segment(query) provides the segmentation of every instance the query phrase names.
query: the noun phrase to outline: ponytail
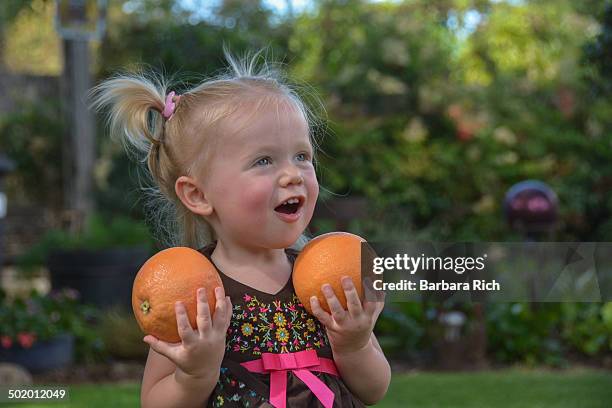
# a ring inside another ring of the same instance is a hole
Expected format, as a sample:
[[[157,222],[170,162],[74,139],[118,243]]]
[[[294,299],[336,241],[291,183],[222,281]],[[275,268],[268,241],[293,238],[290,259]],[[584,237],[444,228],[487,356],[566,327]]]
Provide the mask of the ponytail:
[[[176,195],[174,187],[175,181],[184,172],[181,163],[176,160],[171,145],[164,140],[167,120],[171,117],[166,109],[166,98],[167,84],[162,78],[136,73],[129,73],[116,76],[101,83],[90,91],[90,108],[99,112],[107,107],[106,124],[110,130],[112,139],[121,142],[127,153],[142,162],[146,162],[150,177],[149,186],[140,186],[144,193],[145,212],[149,221],[153,224],[158,240],[165,246],[187,246],[195,248],[214,239],[216,234],[204,219],[188,210]],[[173,102],[178,104],[180,98],[176,97]]]
[[[159,145],[163,131],[164,120],[161,114],[164,108],[164,97],[167,85],[161,80],[156,78],[149,78],[142,74],[124,74],[110,79],[99,84],[90,91],[91,108],[97,111],[101,110],[106,106],[110,107],[107,117],[107,124],[111,131],[111,138],[120,140],[127,151],[133,153],[148,153],[152,144]]]

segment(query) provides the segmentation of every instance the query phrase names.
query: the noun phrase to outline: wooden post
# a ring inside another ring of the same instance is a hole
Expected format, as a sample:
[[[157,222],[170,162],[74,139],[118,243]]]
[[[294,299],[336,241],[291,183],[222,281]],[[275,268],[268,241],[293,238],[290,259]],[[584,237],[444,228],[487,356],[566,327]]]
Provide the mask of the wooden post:
[[[63,43],[64,47],[64,70],[62,78],[63,98],[65,113],[69,131],[63,146],[63,175],[65,186],[64,200],[66,212],[63,220],[72,232],[78,232],[82,230],[93,210],[93,169],[95,157],[95,131],[92,113],[87,108],[86,96],[91,84],[91,79],[89,69],[89,58],[88,39],[65,39]]]

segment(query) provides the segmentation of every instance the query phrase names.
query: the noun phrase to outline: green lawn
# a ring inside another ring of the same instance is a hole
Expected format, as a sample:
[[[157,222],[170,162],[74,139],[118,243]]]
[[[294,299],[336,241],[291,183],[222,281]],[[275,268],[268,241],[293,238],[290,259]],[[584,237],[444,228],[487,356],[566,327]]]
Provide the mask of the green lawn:
[[[139,396],[140,388],[140,383],[110,384],[95,384],[67,385],[69,391],[70,399],[68,403],[30,403],[8,404],[0,403],[1,408],[9,407],[22,408],[58,408],[62,407],[71,408],[77,408],[140,407],[140,400]],[[66,384],[61,386],[66,387]]]
[[[454,407],[537,408],[541,407],[570,408],[583,408],[610,407],[612,399],[612,373],[593,371],[565,371],[561,372],[506,370],[475,373],[422,373],[394,375],[390,389],[385,400],[376,406],[381,408],[390,407],[412,407],[427,408]],[[35,408],[54,407],[96,408],[109,407],[139,407],[139,384],[91,384],[70,386],[71,400],[69,404],[0,404],[3,407]]]
[[[492,407],[499,408],[585,408],[608,407],[612,406],[612,372],[570,371],[563,372],[507,370],[476,373],[422,373],[398,375],[394,377],[386,397],[377,407],[417,407],[421,408],[436,407],[451,408],[455,407],[468,408]]]

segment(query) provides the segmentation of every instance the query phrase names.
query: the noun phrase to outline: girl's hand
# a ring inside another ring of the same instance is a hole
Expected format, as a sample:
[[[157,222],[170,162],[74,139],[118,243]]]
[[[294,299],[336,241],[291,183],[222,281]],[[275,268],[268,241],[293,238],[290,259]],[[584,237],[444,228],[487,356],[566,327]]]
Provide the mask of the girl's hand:
[[[224,354],[226,333],[229,326],[232,314],[232,305],[229,296],[225,296],[223,287],[215,287],[216,306],[212,320],[206,296],[206,291],[200,287],[197,292],[197,329],[192,329],[183,302],[176,302],[175,309],[179,335],[182,341],[178,343],[168,343],[158,339],[151,335],[145,336],[144,341],[155,351],[171,360],[177,367],[177,369],[190,376],[199,377],[210,375],[211,370],[219,370]]]
[[[322,290],[330,309],[331,315],[321,308],[317,296],[312,296],[310,300],[313,314],[326,328],[327,333],[332,349],[336,353],[343,353],[357,351],[367,346],[377,319],[384,307],[385,292],[375,293],[364,284],[364,290],[370,293],[364,300],[363,305],[351,278],[345,275],[341,281],[347,301],[348,311],[343,308],[329,284],[322,285]],[[367,298],[375,297],[376,301],[368,301]]]

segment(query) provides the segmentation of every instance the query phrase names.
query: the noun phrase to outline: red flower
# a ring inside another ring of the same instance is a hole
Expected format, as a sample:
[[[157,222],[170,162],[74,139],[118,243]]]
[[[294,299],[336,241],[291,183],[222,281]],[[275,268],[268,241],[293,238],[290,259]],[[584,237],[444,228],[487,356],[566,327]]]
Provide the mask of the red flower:
[[[18,341],[20,345],[24,348],[30,348],[33,344],[34,343],[36,338],[34,334],[30,333],[19,333],[17,337],[18,337]]]
[[[457,127],[457,132],[456,134],[458,139],[462,141],[467,141],[473,138],[475,131],[474,127],[472,124],[465,122],[460,122]]]
[[[0,342],[2,346],[2,347],[7,349],[11,347],[12,345],[12,339],[8,336],[0,336]]]

